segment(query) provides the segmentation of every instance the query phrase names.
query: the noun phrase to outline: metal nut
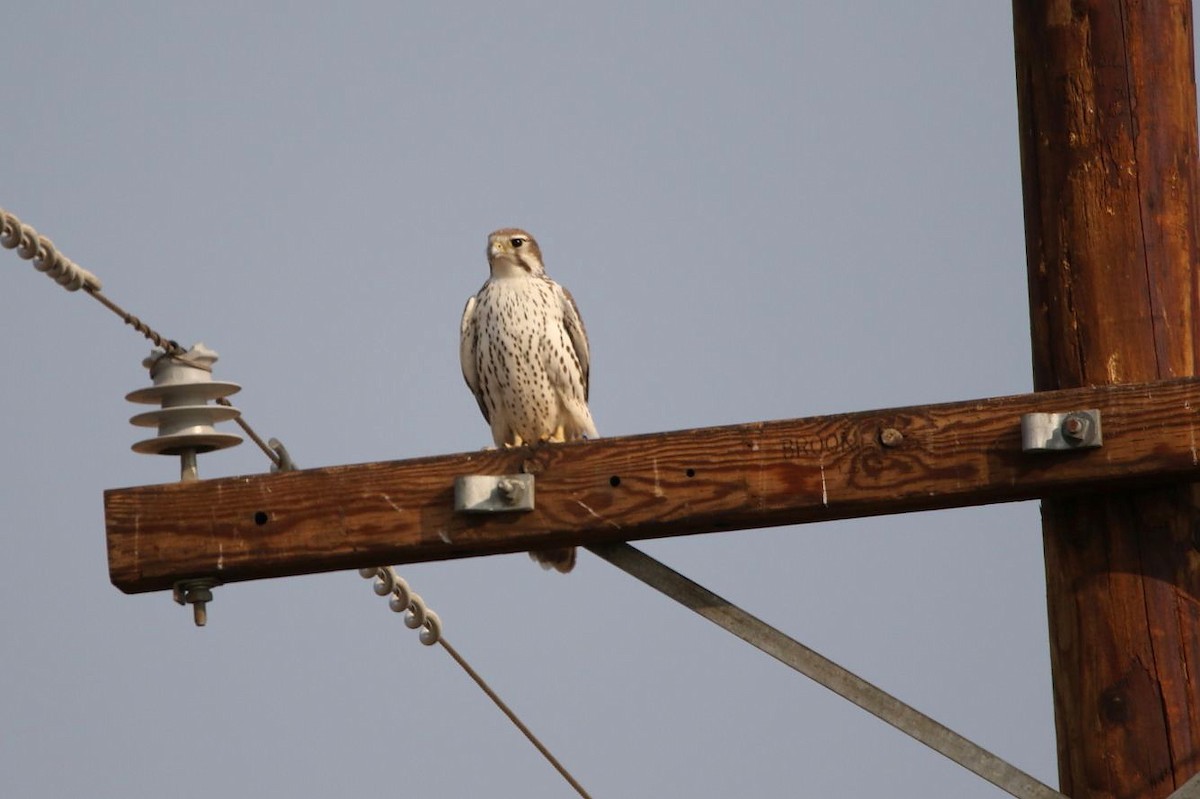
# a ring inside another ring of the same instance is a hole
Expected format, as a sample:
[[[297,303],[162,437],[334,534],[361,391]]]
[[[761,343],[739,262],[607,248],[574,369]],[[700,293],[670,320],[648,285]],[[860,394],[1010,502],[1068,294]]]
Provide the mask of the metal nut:
[[[174,600],[179,604],[192,604],[194,622],[196,626],[202,627],[206,625],[207,619],[207,613],[206,604],[213,600],[212,588],[219,584],[215,580],[203,578],[181,581],[174,586]]]
[[[518,480],[502,479],[497,482],[496,491],[498,496],[504,504],[513,505],[518,504],[524,496],[524,486]]]
[[[1085,416],[1077,414],[1071,414],[1064,419],[1061,426],[1061,431],[1064,439],[1073,442],[1081,442],[1087,439],[1089,430],[1090,420]]]

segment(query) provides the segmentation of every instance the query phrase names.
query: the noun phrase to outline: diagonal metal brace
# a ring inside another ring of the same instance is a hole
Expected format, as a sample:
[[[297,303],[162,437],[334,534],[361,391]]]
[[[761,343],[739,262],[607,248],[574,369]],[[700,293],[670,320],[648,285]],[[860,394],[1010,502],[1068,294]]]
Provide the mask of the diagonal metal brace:
[[[1175,791],[1166,798],[1168,799],[1200,799],[1200,773],[1197,773]]]
[[[1002,759],[729,602],[626,543],[588,546],[591,552],[763,651],[1019,799],[1067,799],[1063,795]]]

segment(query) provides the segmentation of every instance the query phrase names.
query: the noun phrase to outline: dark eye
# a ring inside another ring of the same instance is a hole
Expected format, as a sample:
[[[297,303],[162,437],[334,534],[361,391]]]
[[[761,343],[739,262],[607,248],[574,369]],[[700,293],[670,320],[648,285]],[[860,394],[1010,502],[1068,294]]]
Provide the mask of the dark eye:
[[[510,244],[515,248],[519,248],[523,246],[525,242],[525,239],[520,237],[515,237],[510,240]]]

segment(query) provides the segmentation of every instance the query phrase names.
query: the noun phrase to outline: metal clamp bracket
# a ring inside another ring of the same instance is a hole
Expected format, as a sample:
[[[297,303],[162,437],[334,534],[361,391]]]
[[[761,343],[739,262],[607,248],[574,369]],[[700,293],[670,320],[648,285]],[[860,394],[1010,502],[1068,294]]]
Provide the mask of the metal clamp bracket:
[[[1102,447],[1101,415],[1098,409],[1053,413],[1032,413],[1021,416],[1022,450],[1026,452],[1072,450]]]
[[[530,511],[534,509],[535,482],[533,474],[514,474],[512,475],[469,475],[457,477],[455,481],[455,510],[460,512],[475,513],[491,513],[521,511]]]

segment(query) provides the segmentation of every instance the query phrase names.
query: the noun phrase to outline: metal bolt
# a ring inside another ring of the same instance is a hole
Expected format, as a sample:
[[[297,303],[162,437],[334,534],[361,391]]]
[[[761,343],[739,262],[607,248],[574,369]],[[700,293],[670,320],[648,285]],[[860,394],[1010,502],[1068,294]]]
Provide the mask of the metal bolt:
[[[191,604],[193,608],[193,617],[195,625],[199,627],[205,626],[207,621],[206,604],[214,599],[211,589],[218,583],[210,579],[197,579],[178,582],[174,589],[174,600],[179,604]]]
[[[515,505],[520,501],[524,493],[524,486],[520,481],[508,479],[500,479],[496,485],[496,492],[501,501],[509,505]]]
[[[881,444],[886,447],[893,448],[899,446],[903,441],[903,435],[898,429],[888,427],[880,431],[879,438]]]
[[[1064,419],[1061,425],[1061,431],[1064,438],[1070,442],[1083,442],[1087,437],[1089,420],[1084,416],[1076,414],[1071,414]]]
[[[181,462],[181,482],[190,482],[199,480],[197,461],[197,451],[194,449],[185,449],[180,452]]]

